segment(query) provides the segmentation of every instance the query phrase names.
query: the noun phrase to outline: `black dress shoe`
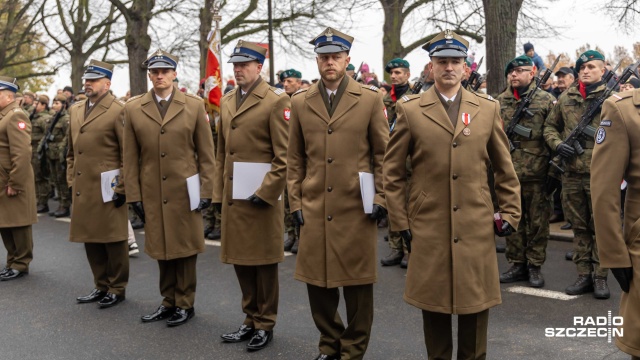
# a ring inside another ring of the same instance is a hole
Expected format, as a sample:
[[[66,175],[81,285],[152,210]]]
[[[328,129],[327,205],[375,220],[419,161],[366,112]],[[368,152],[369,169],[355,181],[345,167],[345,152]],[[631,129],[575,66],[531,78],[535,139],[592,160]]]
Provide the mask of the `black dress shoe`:
[[[61,208],[57,210],[54,214],[55,217],[57,218],[66,217],[70,216],[70,212],[69,208],[65,208],[61,207]]]
[[[139,220],[137,220],[131,223],[133,229],[135,230],[144,228],[144,223],[143,223]]]
[[[316,358],[315,360],[339,360],[339,357],[333,356],[331,355],[319,354]]]
[[[10,268],[9,269],[3,273],[5,274],[0,275],[0,281],[8,281],[16,279],[28,274],[28,272],[21,272],[17,270]]]
[[[251,339],[247,345],[247,349],[250,351],[256,351],[265,348],[272,339],[273,335],[273,331],[268,331],[260,329],[256,331]]]
[[[47,213],[49,212],[49,208],[48,205],[39,205],[37,208],[37,213]]]
[[[151,322],[153,322],[165,319],[171,317],[174,313],[176,309],[175,307],[171,307],[169,308],[162,305],[160,305],[155,312],[152,313],[141,317],[142,322],[146,323]]]
[[[78,303],[89,303],[101,300],[106,294],[107,296],[107,292],[96,289],[93,289],[91,293],[85,296],[78,297],[77,300]]]
[[[111,293],[107,292],[107,293],[98,303],[100,309],[102,309],[112,307],[125,300],[125,296],[123,295],[118,295]]]
[[[255,329],[243,324],[236,332],[229,333],[221,335],[221,338],[226,342],[233,343],[245,341],[251,339],[255,331]]]
[[[296,237],[296,239],[291,249],[291,253],[296,254],[298,253],[299,243],[300,241],[299,237]]]
[[[194,308],[188,309],[184,309],[176,307],[174,314],[167,320],[167,325],[170,327],[178,326],[187,323],[195,314]]]

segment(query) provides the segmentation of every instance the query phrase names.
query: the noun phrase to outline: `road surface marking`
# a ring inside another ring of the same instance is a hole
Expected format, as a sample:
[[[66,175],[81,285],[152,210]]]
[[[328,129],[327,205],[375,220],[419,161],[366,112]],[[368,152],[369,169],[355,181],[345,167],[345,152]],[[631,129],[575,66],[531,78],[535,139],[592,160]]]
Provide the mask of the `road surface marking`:
[[[522,294],[540,297],[553,299],[562,300],[566,301],[575,299],[579,297],[578,295],[568,295],[562,292],[542,289],[538,289],[529,287],[519,286],[514,286],[506,289],[507,292]]]

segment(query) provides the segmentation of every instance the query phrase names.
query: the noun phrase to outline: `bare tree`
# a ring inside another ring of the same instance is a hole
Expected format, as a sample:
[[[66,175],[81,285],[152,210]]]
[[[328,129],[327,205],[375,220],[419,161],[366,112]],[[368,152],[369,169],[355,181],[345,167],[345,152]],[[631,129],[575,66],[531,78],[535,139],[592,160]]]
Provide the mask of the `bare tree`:
[[[56,74],[58,68],[51,68],[45,62],[58,48],[49,48],[41,39],[41,35],[37,30],[37,25],[41,19],[40,11],[44,6],[44,0],[0,0],[0,38],[0,73],[31,81],[33,86],[37,87],[45,85],[40,81],[31,80],[40,77],[48,77]]]
[[[102,50],[101,60],[107,60],[109,46],[124,40],[124,35],[114,35],[113,30],[115,24],[121,16],[113,5],[105,7],[109,10],[102,14],[100,10],[110,3],[105,0],[55,0],[54,6],[48,10],[49,15],[44,14],[48,11],[43,9],[42,25],[49,36],[67,54],[71,67],[71,83],[74,90],[79,90],[82,86],[82,70],[87,60]]]
[[[640,0],[608,0],[603,7],[606,12],[617,20],[622,28],[627,31],[635,30],[638,27],[637,18],[640,14]]]

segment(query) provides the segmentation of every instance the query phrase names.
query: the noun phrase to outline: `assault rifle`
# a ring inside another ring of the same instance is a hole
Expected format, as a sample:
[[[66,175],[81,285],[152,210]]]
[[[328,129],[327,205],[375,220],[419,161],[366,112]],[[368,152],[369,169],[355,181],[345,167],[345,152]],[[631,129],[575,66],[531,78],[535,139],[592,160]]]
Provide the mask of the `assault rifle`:
[[[580,155],[584,153],[584,150],[578,139],[583,135],[593,140],[597,129],[589,125],[596,113],[600,111],[601,107],[604,102],[611,94],[614,88],[616,88],[619,84],[624,83],[632,76],[634,75],[634,71],[640,64],[640,59],[639,61],[625,69],[622,75],[618,78],[613,86],[609,87],[605,81],[604,83],[606,88],[602,95],[592,102],[582,116],[576,128],[575,127],[563,142],[573,147],[576,155]],[[566,158],[559,154],[558,156],[550,161],[550,164],[562,173],[566,172],[563,170],[566,160],[570,160],[570,158]]]
[[[415,83],[414,82],[414,86],[412,90],[412,94],[419,94],[423,87],[430,74],[430,70],[425,70],[422,77]]]
[[[478,72],[479,69],[482,64],[484,57],[482,57],[478,63],[478,65],[476,68],[476,70],[472,71],[467,81],[466,88],[468,90],[472,90],[473,88],[474,82],[477,82],[481,76]]]
[[[522,99],[511,119],[509,124],[505,130],[507,136],[509,141],[510,152],[517,150],[513,143],[513,138],[515,134],[525,137],[527,139],[531,139],[532,133],[532,129],[531,129],[519,124],[520,121],[525,114],[533,118],[534,114],[529,111],[529,107],[536,92],[540,88],[541,84],[544,84],[549,78],[560,59],[559,55],[550,68],[545,73],[540,81],[536,82],[536,86]]]
[[[357,72],[354,73],[353,78],[355,80],[357,80],[358,76],[361,72],[362,68],[364,64],[364,60],[360,65],[357,71]]]
[[[473,92],[477,92],[480,87],[486,80],[490,71],[488,70],[482,77],[482,75],[477,78],[476,82],[472,87]]]
[[[55,114],[53,119],[43,138],[38,146],[37,151],[41,169],[45,175],[49,173],[47,165],[48,164],[47,160],[46,153],[49,147],[48,143],[53,140],[54,136],[53,136],[52,132],[55,126],[62,116],[62,109]]]

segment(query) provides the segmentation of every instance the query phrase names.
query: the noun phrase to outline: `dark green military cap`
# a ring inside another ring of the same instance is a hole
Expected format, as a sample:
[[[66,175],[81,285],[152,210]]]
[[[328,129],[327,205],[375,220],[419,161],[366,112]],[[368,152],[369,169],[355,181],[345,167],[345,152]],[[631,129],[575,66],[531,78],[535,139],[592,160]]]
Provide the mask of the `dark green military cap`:
[[[385,72],[390,73],[392,69],[399,68],[405,68],[409,69],[410,67],[409,62],[403,59],[399,58],[395,58],[390,61],[385,67]]]
[[[298,71],[294,69],[291,69],[281,72],[279,78],[281,82],[285,80],[284,79],[291,77],[299,79],[302,77],[301,72]]]
[[[524,66],[532,66],[534,65],[533,60],[529,57],[525,55],[522,55],[515,58],[508,63],[507,64],[505,68],[505,77],[507,77],[510,71],[514,68]]]
[[[348,65],[346,70],[349,71],[355,71],[355,66],[352,64],[350,64]]]
[[[579,72],[581,67],[584,63],[590,62],[588,61],[598,60],[605,61],[605,59],[604,55],[603,55],[597,51],[593,50],[588,50],[579,56],[577,62],[576,60],[575,69]]]

